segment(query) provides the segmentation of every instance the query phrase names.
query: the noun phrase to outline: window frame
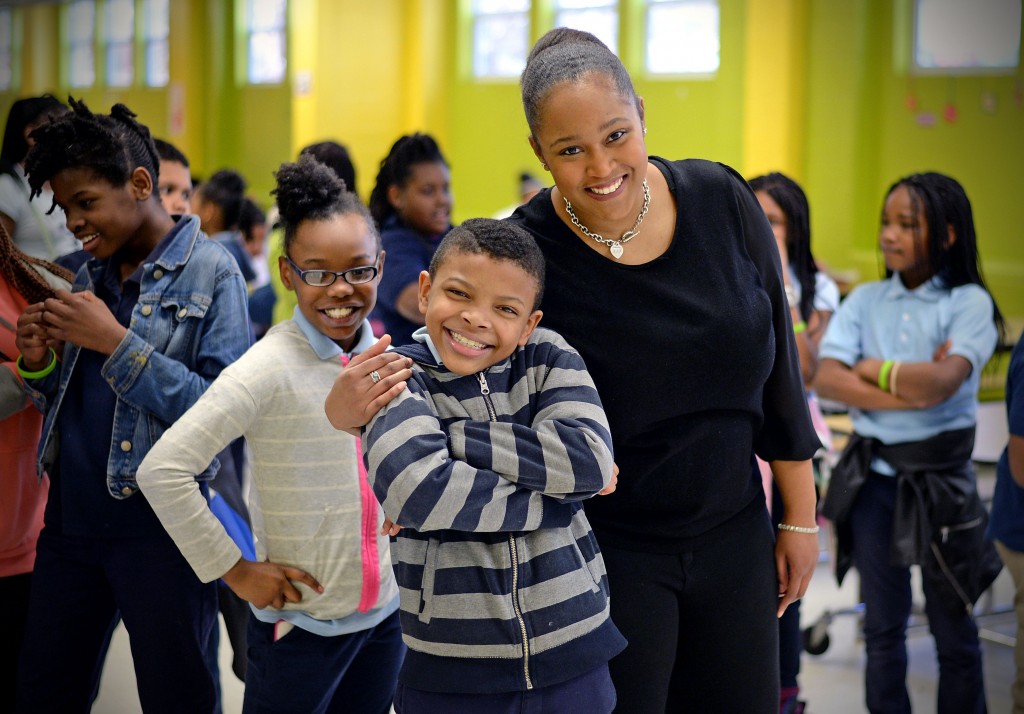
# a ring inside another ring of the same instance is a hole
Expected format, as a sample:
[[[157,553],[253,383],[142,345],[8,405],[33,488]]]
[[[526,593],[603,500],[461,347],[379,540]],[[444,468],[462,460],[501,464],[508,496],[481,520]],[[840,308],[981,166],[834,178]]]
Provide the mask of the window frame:
[[[933,76],[949,76],[956,77],[979,76],[1013,76],[1019,73],[1021,66],[1021,50],[1024,43],[1024,30],[1021,26],[1024,15],[1024,4],[1019,0],[1015,0],[1018,6],[1017,39],[1017,51],[1015,57],[1015,64],[1011,66],[984,66],[960,65],[945,67],[926,66],[919,64],[918,55],[921,8],[921,3],[928,0],[911,0],[910,5],[910,27],[908,68],[911,75],[924,77]]]

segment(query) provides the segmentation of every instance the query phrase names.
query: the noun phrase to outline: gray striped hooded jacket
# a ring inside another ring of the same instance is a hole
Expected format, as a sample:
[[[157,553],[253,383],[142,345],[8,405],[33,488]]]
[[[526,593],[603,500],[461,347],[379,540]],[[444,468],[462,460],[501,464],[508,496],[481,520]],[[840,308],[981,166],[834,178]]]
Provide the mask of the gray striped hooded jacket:
[[[625,647],[625,640],[609,619],[608,582],[601,554],[581,504],[609,483],[613,466],[609,428],[599,397],[581,357],[555,332],[539,329],[506,360],[475,375],[459,376],[440,366],[426,345],[412,344],[397,349],[415,360],[407,388],[367,425],[363,442],[370,480],[387,516],[404,528],[391,543],[392,560],[400,590],[402,634],[409,649],[400,677],[407,686],[430,691],[476,693],[519,691],[564,682],[602,665]]]

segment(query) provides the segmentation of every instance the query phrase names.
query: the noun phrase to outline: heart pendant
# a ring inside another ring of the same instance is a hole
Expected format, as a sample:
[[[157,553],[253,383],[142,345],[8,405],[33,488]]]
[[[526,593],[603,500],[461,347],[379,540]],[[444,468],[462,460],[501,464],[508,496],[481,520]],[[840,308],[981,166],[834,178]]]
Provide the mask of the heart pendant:
[[[609,247],[610,252],[615,259],[621,259],[624,249],[621,243],[614,243]]]

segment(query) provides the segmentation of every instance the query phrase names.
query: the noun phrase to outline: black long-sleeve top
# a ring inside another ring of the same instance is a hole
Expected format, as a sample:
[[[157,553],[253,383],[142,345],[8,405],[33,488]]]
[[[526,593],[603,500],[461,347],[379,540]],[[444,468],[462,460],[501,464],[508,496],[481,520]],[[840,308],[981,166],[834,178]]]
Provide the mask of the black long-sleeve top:
[[[728,166],[701,160],[667,161],[653,156],[650,161],[662,171],[676,200],[677,220],[672,242],[663,255],[643,265],[626,265],[607,258],[584,244],[556,214],[549,191],[543,191],[511,217],[532,233],[546,257],[548,270],[543,303],[544,325],[561,333],[585,358],[609,417],[619,475],[617,491],[588,501],[585,510],[602,544],[656,552],[676,552],[693,546],[728,520],[763,507],[763,491],[754,453],[767,460],[808,460],[820,446],[808,414],[777,249],[769,224],[747,183]]]

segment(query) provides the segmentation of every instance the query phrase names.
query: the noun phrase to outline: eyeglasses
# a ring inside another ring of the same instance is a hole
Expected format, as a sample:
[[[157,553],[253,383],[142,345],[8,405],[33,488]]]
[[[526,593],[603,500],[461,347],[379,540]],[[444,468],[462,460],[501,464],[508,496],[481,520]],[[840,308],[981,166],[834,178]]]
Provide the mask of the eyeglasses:
[[[301,270],[287,255],[286,260],[302,281],[308,285],[316,287],[326,287],[332,285],[339,277],[351,285],[365,284],[373,280],[378,274],[379,270],[377,265],[358,267],[339,272],[320,269],[308,270]]]

